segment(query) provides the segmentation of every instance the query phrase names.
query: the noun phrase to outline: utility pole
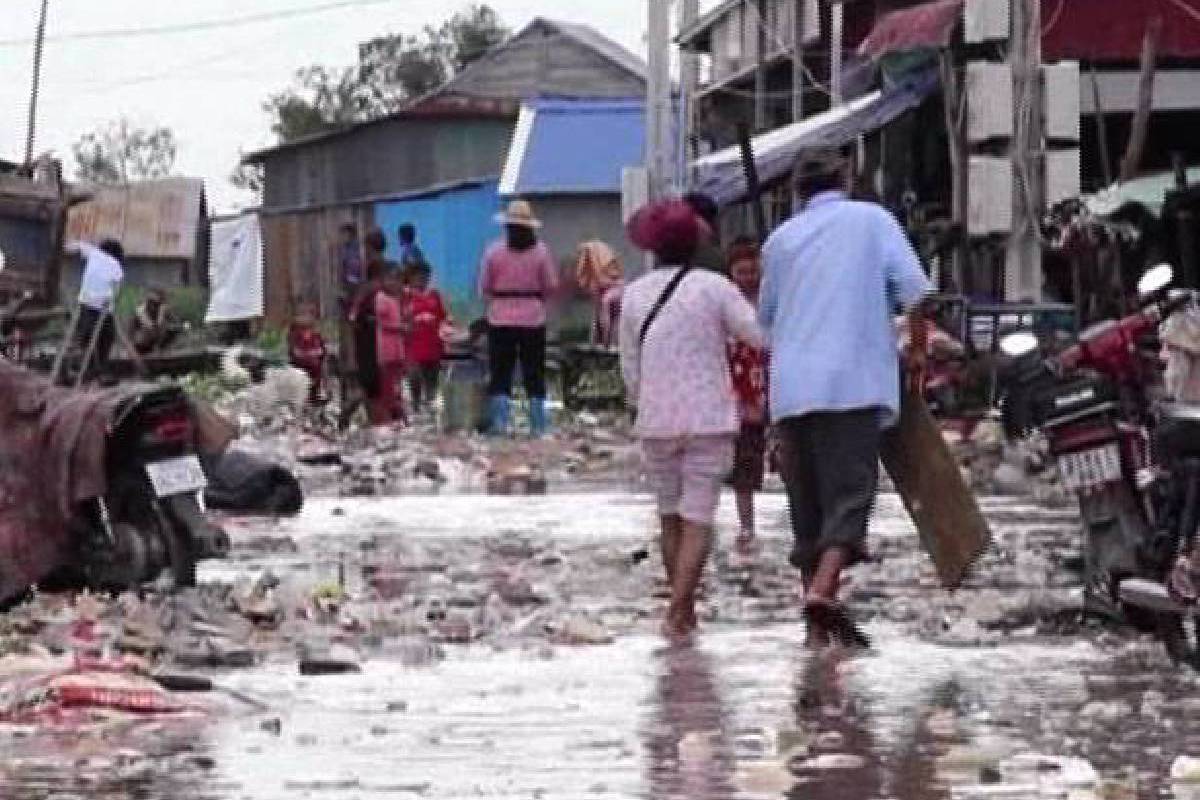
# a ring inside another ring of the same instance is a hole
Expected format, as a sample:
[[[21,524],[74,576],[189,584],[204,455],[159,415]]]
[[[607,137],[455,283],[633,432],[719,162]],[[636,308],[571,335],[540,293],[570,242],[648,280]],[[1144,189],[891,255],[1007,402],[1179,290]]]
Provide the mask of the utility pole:
[[[835,107],[842,104],[844,95],[843,90],[844,32],[844,6],[841,0],[834,0],[831,5],[830,56],[830,85],[831,105]]]
[[[767,126],[767,96],[768,92],[767,75],[768,22],[767,7],[767,0],[755,0],[754,7],[754,12],[757,18],[757,27],[755,62],[754,132],[759,133],[765,130]]]
[[[672,108],[670,70],[670,42],[671,0],[648,0],[649,23],[648,32],[648,83],[646,109],[646,165],[649,172],[650,196],[653,200],[667,195],[675,188],[676,182],[671,131]]]
[[[1041,12],[1039,0],[1014,0],[1012,10],[1011,64],[1013,77],[1016,113],[1012,158],[1014,185],[1013,228],[1008,249],[1005,289],[1005,300],[1040,302],[1042,295],[1042,253],[1040,224],[1044,199],[1044,172],[1043,93],[1041,51]]]
[[[793,0],[792,81],[792,116],[793,122],[801,122],[804,117],[804,102],[805,70],[804,57],[805,27],[807,0]]]
[[[692,49],[682,49],[680,56],[681,91],[684,107],[684,125],[685,159],[689,165],[698,155],[697,127],[698,123],[696,100],[700,77],[698,56]],[[681,0],[679,22],[681,32],[689,30],[699,18],[699,0]]]
[[[38,24],[35,38],[30,100],[28,114],[26,142],[24,162],[26,166],[32,165],[36,130],[37,104],[40,87],[41,70],[44,47],[48,8],[48,0],[42,0]]]

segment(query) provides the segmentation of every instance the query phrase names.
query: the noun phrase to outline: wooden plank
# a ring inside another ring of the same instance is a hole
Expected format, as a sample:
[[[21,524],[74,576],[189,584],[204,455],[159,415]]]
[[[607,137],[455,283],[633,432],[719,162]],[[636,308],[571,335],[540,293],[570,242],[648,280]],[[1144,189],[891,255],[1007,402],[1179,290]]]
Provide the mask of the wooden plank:
[[[976,562],[990,546],[993,536],[973,494],[964,481],[958,464],[921,396],[911,391],[904,391],[899,425],[885,435],[881,454],[884,466],[919,532],[922,546],[931,557],[941,582],[948,589],[958,588]]]

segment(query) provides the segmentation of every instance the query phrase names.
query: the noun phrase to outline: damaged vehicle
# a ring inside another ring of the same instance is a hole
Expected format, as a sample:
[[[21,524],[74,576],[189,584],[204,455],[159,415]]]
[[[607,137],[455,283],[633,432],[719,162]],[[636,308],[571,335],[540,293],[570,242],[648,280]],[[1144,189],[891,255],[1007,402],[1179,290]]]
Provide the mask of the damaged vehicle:
[[[0,603],[12,603],[33,588],[87,588],[123,592],[168,573],[177,587],[195,585],[197,561],[227,555],[230,541],[223,531],[206,521],[199,498],[207,483],[198,452],[221,452],[233,436],[226,423],[173,386],[127,384],[108,389],[77,390],[53,386],[47,378],[0,359]]]
[[[1191,564],[1200,514],[1200,393],[1181,392],[1180,381],[1162,379],[1158,343],[1171,343],[1171,329],[1185,316],[1200,312],[1195,291],[1170,288],[1175,271],[1164,263],[1146,272],[1139,284],[1140,308],[1125,317],[1103,321],[1083,331],[1069,348],[1044,359],[1038,339],[1028,331],[1006,336],[1001,348],[1012,360],[1003,410],[1007,434],[1018,439],[1033,434],[1041,438],[1066,487],[1076,495],[1083,522],[1084,544],[1085,611],[1155,629],[1174,659],[1200,669],[1200,635],[1195,597],[1182,597],[1173,587],[1173,573]]]

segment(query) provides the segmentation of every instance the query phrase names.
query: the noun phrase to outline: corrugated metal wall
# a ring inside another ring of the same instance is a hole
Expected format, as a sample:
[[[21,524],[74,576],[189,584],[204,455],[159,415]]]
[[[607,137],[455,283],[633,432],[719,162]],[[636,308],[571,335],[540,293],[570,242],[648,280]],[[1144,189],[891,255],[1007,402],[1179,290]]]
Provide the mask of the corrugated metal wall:
[[[490,180],[482,183],[450,189],[433,195],[376,203],[374,210],[375,223],[383,229],[388,238],[390,258],[398,258],[396,230],[403,223],[413,224],[418,230],[418,243],[434,269],[434,283],[443,293],[452,306],[455,316],[462,321],[469,320],[483,311],[476,292],[479,264],[487,244],[499,235],[500,230],[493,218],[500,205],[497,180]]]
[[[266,174],[264,211],[284,211],[294,208],[352,202],[362,198],[399,194],[442,184],[500,174],[508,149],[515,120],[507,118],[455,119],[440,120],[384,120],[347,133],[271,154],[265,161]]]

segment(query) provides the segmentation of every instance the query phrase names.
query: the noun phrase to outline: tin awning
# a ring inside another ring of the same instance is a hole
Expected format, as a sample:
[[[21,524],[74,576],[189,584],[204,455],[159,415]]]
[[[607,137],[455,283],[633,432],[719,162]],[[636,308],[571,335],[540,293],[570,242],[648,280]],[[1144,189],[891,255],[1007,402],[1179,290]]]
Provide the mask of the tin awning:
[[[789,174],[797,157],[803,150],[816,147],[835,147],[847,144],[860,135],[880,128],[921,103],[938,85],[937,72],[932,70],[907,77],[892,87],[878,90],[819,115],[757,136],[751,142],[761,183],[767,184]],[[694,188],[709,195],[721,205],[743,200],[747,191],[740,150],[736,145],[697,159],[692,165]]]
[[[859,47],[859,54],[876,60],[893,53],[925,49],[940,49],[949,45],[961,18],[963,0],[937,0],[889,13],[880,20]]]

